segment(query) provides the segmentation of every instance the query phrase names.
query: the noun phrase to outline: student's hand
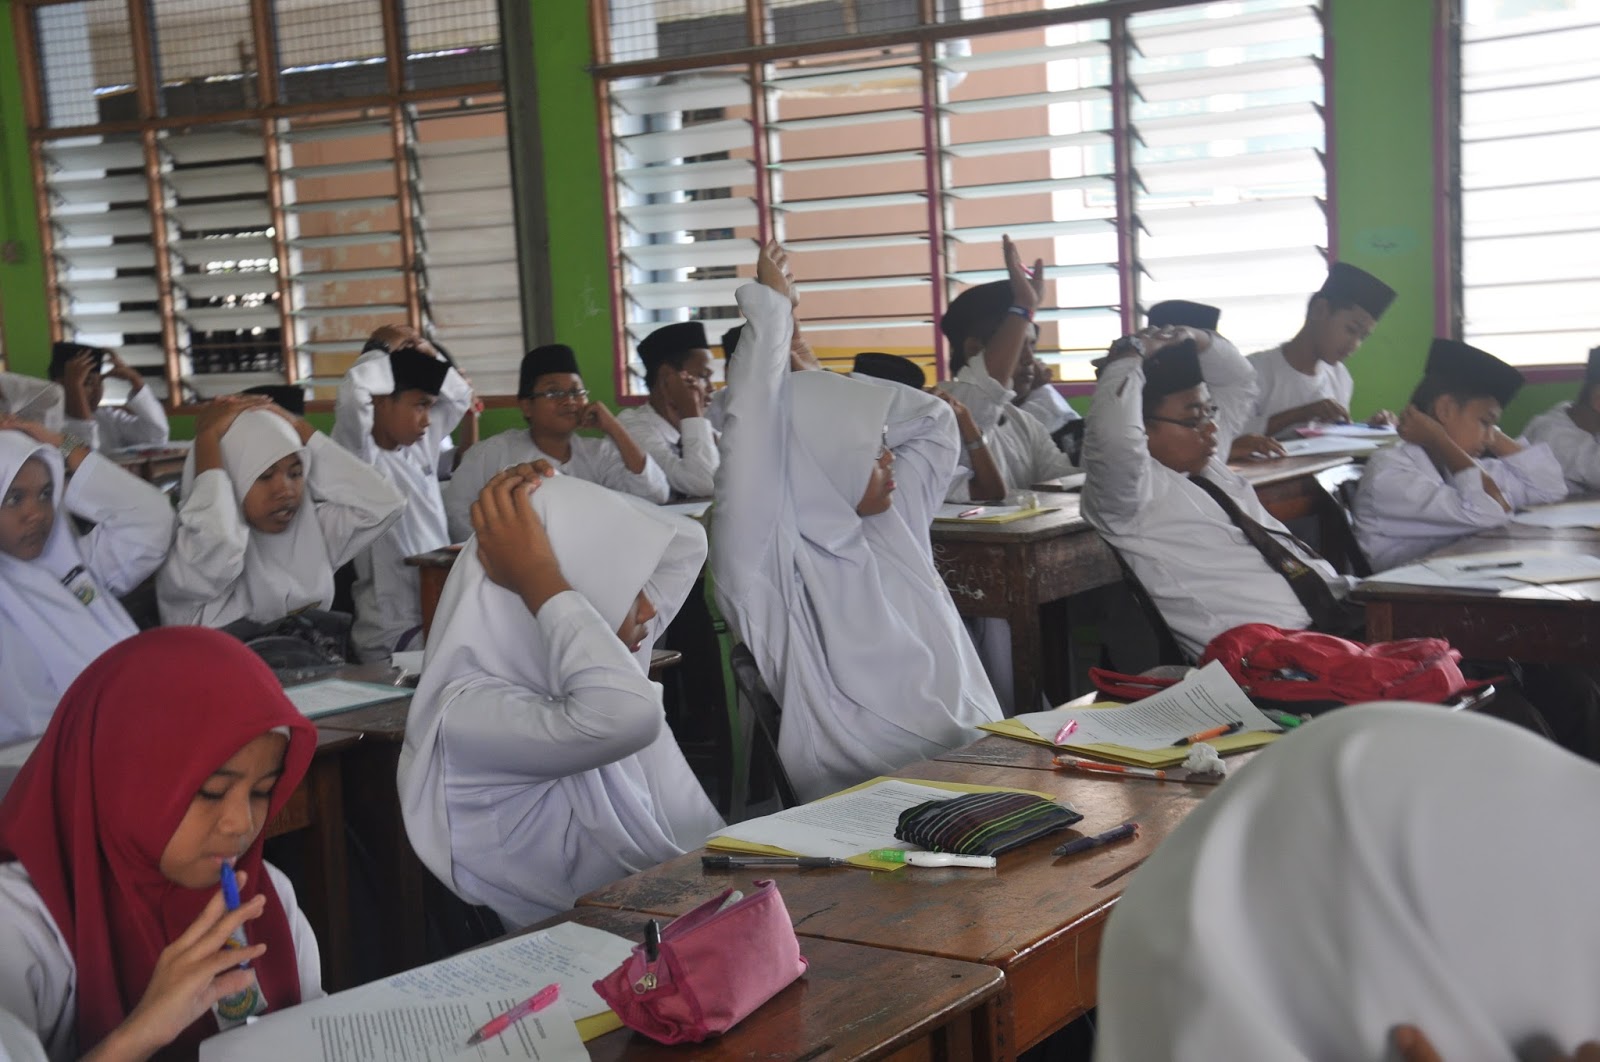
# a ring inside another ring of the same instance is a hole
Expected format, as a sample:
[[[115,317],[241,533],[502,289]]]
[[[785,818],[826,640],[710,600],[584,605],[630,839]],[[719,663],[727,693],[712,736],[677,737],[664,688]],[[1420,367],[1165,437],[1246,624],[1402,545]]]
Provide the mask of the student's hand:
[[[660,378],[667,402],[679,418],[703,417],[710,396],[698,385],[698,381],[686,372],[666,367]]]
[[[143,385],[143,376],[125,363],[114,349],[107,349],[107,355],[110,360],[110,367],[105,375],[123,380],[136,388]]]
[[[197,415],[196,432],[197,439],[203,436],[219,440],[242,412],[250,409],[277,408],[267,396],[235,394],[216,397],[206,403]]]
[[[789,299],[792,308],[798,305],[798,294],[794,287],[793,275],[786,253],[779,241],[774,240],[768,242],[762,249],[757,264],[757,281]]]
[[[1280,442],[1265,435],[1249,434],[1237,437],[1231,445],[1228,460],[1232,462],[1256,460],[1275,460],[1286,456],[1286,451]]]
[[[1449,436],[1441,423],[1414,405],[1408,405],[1401,415],[1397,427],[1397,433],[1402,440],[1422,447],[1430,452],[1443,441],[1449,441]]]
[[[69,359],[63,369],[62,384],[65,396],[64,411],[66,416],[73,419],[86,420],[93,416],[93,410],[89,408],[86,389],[88,377],[96,371],[96,360],[95,356],[86,352],[75,355]]]
[[[1045,273],[1043,260],[1037,258],[1031,269],[1025,268],[1015,245],[1006,235],[1002,237],[1002,247],[1005,265],[1010,283],[1013,304],[1033,311],[1044,301]]]
[[[1367,422],[1368,426],[1376,428],[1397,426],[1400,418],[1390,410],[1378,410]]]
[[[223,947],[236,928],[262,915],[267,900],[261,894],[242,904],[235,912],[228,912],[219,889],[193,923],[159,954],[147,988],[136,1006],[102,1046],[109,1048],[105,1057],[144,1057],[168,1044],[221,999],[250,987],[255,976],[250,970],[240,969],[238,964],[259,958],[268,949],[261,942],[239,950]],[[146,1054],[116,1054],[117,1049],[129,1052],[142,1050]],[[242,885],[246,876],[242,872],[236,876]]]
[[[1348,410],[1339,403],[1331,399],[1324,399],[1301,407],[1303,414],[1302,419],[1334,424],[1341,424],[1350,422]]]
[[[796,331],[792,337],[790,347],[790,371],[802,371],[822,368],[820,362],[805,339]]]
[[[1392,1042],[1402,1062],[1446,1062],[1420,1029],[1410,1025],[1402,1025],[1394,1028],[1391,1033]],[[1600,1041],[1591,1040],[1579,1045],[1573,1054],[1553,1053],[1546,1056],[1551,1062],[1600,1062]]]
[[[1488,451],[1494,457],[1504,459],[1522,451],[1525,448],[1497,427],[1492,430],[1488,445]]]
[[[527,497],[539,488],[546,477],[532,465],[520,465],[498,472],[486,485],[469,511],[477,540],[479,559],[489,580],[522,597],[530,612],[536,614],[545,601],[570,587],[563,578],[545,529]]]
[[[950,406],[955,416],[961,439],[964,444],[973,443],[982,438],[982,433],[968,408],[948,392],[935,390],[930,393]]]
[[[47,428],[42,424],[10,414],[0,414],[0,430],[14,430],[29,436],[41,444],[58,448],[64,440],[63,435]]]
[[[589,429],[597,429],[609,435],[613,434],[620,427],[614,415],[604,403],[599,401],[592,401],[586,405],[580,416],[579,427]]]

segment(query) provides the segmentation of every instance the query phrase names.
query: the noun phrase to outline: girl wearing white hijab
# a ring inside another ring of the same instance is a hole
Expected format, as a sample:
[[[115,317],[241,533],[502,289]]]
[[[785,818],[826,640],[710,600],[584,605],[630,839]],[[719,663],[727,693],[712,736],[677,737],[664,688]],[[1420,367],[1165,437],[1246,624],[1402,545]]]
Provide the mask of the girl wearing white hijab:
[[[440,602],[419,686],[412,700],[398,774],[403,815],[413,847],[432,872],[464,900],[492,907],[508,926],[520,927],[570,908],[582,893],[695,848],[722,824],[664,723],[661,688],[646,677],[648,654],[694,584],[706,554],[705,533],[693,521],[656,510],[653,505],[572,477],[538,478],[551,470],[542,462],[501,471],[485,488],[471,513],[476,534],[456,560]]]
[[[1440,1058],[1450,1062],[1556,1058],[1600,1032],[1600,913],[1593,894],[1600,874],[1600,768],[1525,730],[1480,714],[1390,703],[1339,710],[1297,731],[1250,764],[1186,819],[1136,874],[1109,921],[1101,962],[1097,1062],[1364,1060]]]
[[[736,294],[746,322],[732,365],[712,533],[712,563],[718,600],[783,707],[778,752],[801,798],[810,800],[976,739],[976,724],[1001,718],[995,695],[932,559],[928,528],[956,468],[959,443],[953,413],[943,401],[900,384],[854,379],[823,371],[788,372],[793,306],[783,250],[775,244],[764,249],[757,269],[761,284],[745,284]]]
[[[221,627],[243,618],[266,624],[307,608],[331,608],[335,570],[369,545],[399,517],[406,499],[374,469],[299,418],[258,395],[214,402],[204,414],[183,471],[175,548],[158,576],[157,593],[163,624]]]
[[[0,417],[0,624],[0,745],[43,733],[62,693],[88,664],[109,647],[137,633],[136,626],[116,598],[138,586],[163,561],[173,535],[173,511],[161,492],[80,443],[63,459],[63,437],[41,425],[8,416]],[[71,523],[74,515],[94,524],[93,530],[80,537]]]

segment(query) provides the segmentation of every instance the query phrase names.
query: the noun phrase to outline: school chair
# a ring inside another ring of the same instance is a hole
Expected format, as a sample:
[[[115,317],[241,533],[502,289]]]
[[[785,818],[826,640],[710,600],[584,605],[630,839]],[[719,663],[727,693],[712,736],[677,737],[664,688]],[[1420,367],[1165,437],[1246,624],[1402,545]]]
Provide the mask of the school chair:
[[[731,664],[735,679],[740,720],[740,748],[742,752],[734,779],[728,821],[737,822],[744,818],[749,788],[751,762],[759,756],[776,789],[780,805],[785,809],[801,803],[778,755],[778,737],[781,715],[781,708],[763,681],[753,654],[742,643],[733,647]]]
[[[1322,532],[1319,548],[1322,554],[1339,572],[1364,578],[1373,574],[1370,562],[1361,548],[1353,530],[1354,496],[1364,471],[1364,465],[1353,463],[1324,470],[1314,477],[1318,489],[1313,501],[1313,508]]]
[[[1138,611],[1149,626],[1156,642],[1156,666],[1175,665],[1188,666],[1191,662],[1181,648],[1167,623],[1147,591],[1119,551],[1108,542],[1107,546],[1117,562],[1123,581]],[[1118,662],[1118,667],[1124,670],[1136,670]]]

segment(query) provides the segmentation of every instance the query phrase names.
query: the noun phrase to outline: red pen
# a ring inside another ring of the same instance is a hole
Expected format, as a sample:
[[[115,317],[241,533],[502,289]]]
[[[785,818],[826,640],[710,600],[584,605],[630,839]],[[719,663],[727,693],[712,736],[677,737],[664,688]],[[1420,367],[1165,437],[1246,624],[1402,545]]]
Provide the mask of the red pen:
[[[1060,745],[1078,728],[1078,722],[1075,720],[1069,720],[1056,734],[1053,740],[1053,744]]]
[[[978,506],[961,512],[957,514],[957,518],[968,518],[978,516],[984,512],[984,507]]]
[[[556,1001],[559,995],[559,984],[550,984],[522,1003],[501,1015],[494,1018],[474,1033],[467,1042],[467,1046],[473,1046],[503,1033],[513,1024],[546,1008]]]

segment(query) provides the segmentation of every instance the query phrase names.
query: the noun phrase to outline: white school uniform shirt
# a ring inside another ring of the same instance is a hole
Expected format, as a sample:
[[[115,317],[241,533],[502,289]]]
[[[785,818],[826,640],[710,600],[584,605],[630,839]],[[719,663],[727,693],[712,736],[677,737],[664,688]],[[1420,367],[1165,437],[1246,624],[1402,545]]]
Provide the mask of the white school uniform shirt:
[[[28,562],[0,552],[0,732],[0,745],[42,734],[62,694],[88,664],[113,645],[138,632],[136,626],[117,600],[153,573],[166,557],[173,533],[173,512],[162,492],[98,454],[90,453],[63,487],[64,470],[59,452],[17,431],[0,431],[0,494],[7,490],[24,462],[35,454],[48,465],[55,485],[55,520],[41,556]],[[79,536],[72,523],[74,515],[95,524],[87,534]]]
[[[671,491],[663,471],[647,453],[645,467],[638,475],[628,471],[616,446],[608,437],[571,436],[571,458],[563,463],[539,449],[527,428],[514,428],[497,434],[469,448],[444,491],[451,541],[463,542],[473,534],[469,510],[491,478],[506,467],[546,459],[557,471],[657,504],[667,503]]]
[[[1086,426],[1084,456],[1086,479],[1082,494],[1082,513],[1129,564],[1188,657],[1196,659],[1215,636],[1244,623],[1269,623],[1285,629],[1306,629],[1312,621],[1285,578],[1271,567],[1215,500],[1184,474],[1160,464],[1148,451],[1142,412],[1144,365],[1139,357],[1125,357],[1108,363],[1100,374]],[[1245,514],[1268,529],[1287,535],[1285,526],[1265,510],[1250,484],[1214,455],[1204,475],[1234,500]],[[1337,595],[1348,591],[1348,583],[1325,560],[1299,552],[1285,536],[1282,543],[1320,573]],[[1219,380],[1212,391],[1213,400],[1224,410],[1239,404]],[[1210,384],[1220,350],[1216,345],[1201,355],[1202,370]],[[1220,423],[1227,415],[1219,412],[1218,455],[1226,455],[1228,443]]]
[[[159,445],[169,442],[169,424],[165,411],[149,386],[142,386],[128,398],[123,406],[102,406],[95,410],[93,420],[97,431],[92,445],[99,450],[117,450],[138,445]]]
[[[53,1062],[75,1062],[79,1057],[76,1035],[76,963],[64,936],[20,861],[0,863],[0,1009],[14,1014],[37,1035]],[[313,931],[297,904],[293,887],[284,873],[269,863],[263,862],[287,916],[299,975],[302,1003],[322,997],[319,948]]]
[[[1053,385],[1046,383],[1034,388],[1018,408],[1032,415],[1045,429],[1047,434],[1053,435],[1071,422],[1082,418]]]
[[[1569,411],[1574,403],[1565,402],[1533,418],[1526,427],[1524,435],[1528,441],[1547,445],[1560,465],[1571,495],[1600,491],[1600,437],[1582,428],[1572,421]]]
[[[378,470],[407,500],[401,516],[369,548],[355,556],[356,580],[353,592],[356,614],[351,637],[363,662],[386,662],[402,636],[422,624],[419,570],[405,564],[405,558],[449,545],[450,539],[437,472],[442,443],[472,405],[471,387],[455,368],[448,370],[431,413],[429,429],[418,442],[395,450],[381,449],[372,436],[372,396],[393,394],[394,381],[387,352],[375,349],[361,356],[340,382],[336,400],[333,440]]]
[[[1200,804],[1138,869],[1110,917],[1100,955],[1095,1062],[1312,1062],[1320,1059],[1397,1059],[1389,1037],[1397,1024],[1418,1026],[1444,1060],[1511,1060],[1555,1057],[1533,1045],[1543,1039],[1565,1057],[1595,1035],[1595,1000],[1600,997],[1600,915],[1592,897],[1600,856],[1593,810],[1600,801],[1600,769],[1521,727],[1478,713],[1394,702],[1343,708],[1297,730]],[[1493,782],[1461,764],[1492,764]]]
[[[728,400],[728,392],[726,386],[713,393],[707,407],[706,419],[714,430],[719,433],[723,430]]]
[[[1036,483],[1068,474],[1077,470],[1067,455],[1059,449],[1041,421],[1013,404],[1016,392],[990,376],[982,354],[969,358],[955,379],[938,384],[938,389],[953,396],[967,407],[988,443],[988,447],[1003,479],[1009,495],[1028,490]],[[966,478],[957,473],[947,494],[949,502],[970,501],[971,454],[962,449],[960,462]]]
[[[49,1062],[37,1035],[19,1019],[5,1010],[0,1009],[0,1062]]]
[[[783,708],[779,755],[801,798],[810,800],[976,739],[978,723],[1000,719],[999,706],[960,618],[932,561],[928,529],[956,468],[959,439],[950,408],[932,396],[890,381],[859,381],[821,370],[790,373],[788,355],[792,318],[789,300],[753,282],[737,289],[746,324],[733,365],[722,464],[716,485],[711,556],[718,601]],[[855,513],[887,428],[897,486],[889,512],[863,518]]]
[[[67,429],[68,425],[64,411],[64,391],[58,383],[14,373],[0,372],[0,412],[39,423],[50,430],[58,433]],[[86,421],[72,420],[73,434],[88,441],[90,437]]]
[[[1254,414],[1246,430],[1251,433],[1264,434],[1269,419],[1275,414],[1326,399],[1336,401],[1348,411],[1353,394],[1353,378],[1343,363],[1329,363],[1319,360],[1312,375],[1303,373],[1287,363],[1281,346],[1250,355],[1249,360],[1256,373],[1258,388]],[[1279,435],[1287,438],[1294,425]]]
[[[1483,488],[1483,474],[1490,475],[1513,510],[1563,500],[1567,489],[1560,466],[1548,446],[1538,442],[1505,459],[1483,457],[1473,466],[1446,477],[1421,446],[1406,441],[1371,455],[1355,493],[1353,526],[1357,540],[1375,572],[1405,565],[1473,533],[1507,524],[1511,517]]]
[[[543,482],[530,501],[543,523],[563,573],[573,588],[546,601],[535,617],[518,595],[487,580],[473,538],[456,562],[438,609],[420,684],[412,699],[398,775],[403,815],[412,846],[434,874],[467,902],[489,905],[510,927],[520,927],[568,909],[586,892],[695,848],[723,825],[665,725],[660,686],[647,678],[650,647],[669,624],[697,579],[706,554],[705,533],[694,521],[655,509],[648,503],[570,477]],[[657,610],[638,653],[631,653],[615,632],[641,589]]]
[[[183,470],[177,533],[172,553],[157,577],[157,595],[163,624],[220,627],[241,619],[267,623],[307,608],[329,609],[333,602],[335,570],[371,544],[400,516],[407,500],[375,470],[318,431],[303,445],[295,429],[278,413],[254,409],[240,414],[221,440],[223,467],[196,474],[192,450]],[[291,454],[300,453],[304,474],[303,502],[286,530],[276,535],[256,531],[246,522],[242,509],[244,495],[263,471]]]
[[[672,491],[683,498],[709,498],[713,492],[715,474],[720,462],[718,433],[706,417],[683,418],[676,428],[649,403],[623,409],[617,416],[622,425],[662,471]]]

